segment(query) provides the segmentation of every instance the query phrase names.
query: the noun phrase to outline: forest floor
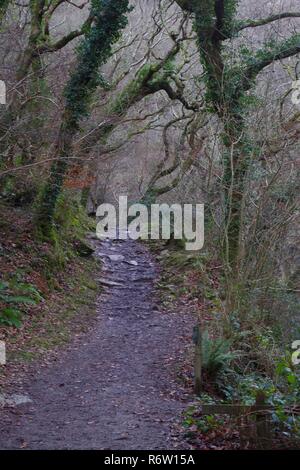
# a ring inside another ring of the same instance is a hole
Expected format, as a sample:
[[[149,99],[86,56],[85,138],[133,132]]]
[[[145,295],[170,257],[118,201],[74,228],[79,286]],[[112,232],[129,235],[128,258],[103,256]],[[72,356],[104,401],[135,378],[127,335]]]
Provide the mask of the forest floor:
[[[23,403],[17,406],[7,403],[0,411],[0,449],[110,449],[115,450],[186,449],[191,447],[182,437],[182,414],[191,398],[191,393],[178,378],[178,372],[191,344],[192,329],[195,318],[192,313],[162,309],[154,286],[159,280],[159,267],[154,257],[144,245],[133,241],[94,241],[96,256],[102,261],[102,269],[96,282],[103,287],[97,301],[97,315],[89,331],[75,338],[67,348],[62,348],[53,360],[43,363],[36,362],[24,375],[24,379],[17,388],[9,391],[16,393]]]

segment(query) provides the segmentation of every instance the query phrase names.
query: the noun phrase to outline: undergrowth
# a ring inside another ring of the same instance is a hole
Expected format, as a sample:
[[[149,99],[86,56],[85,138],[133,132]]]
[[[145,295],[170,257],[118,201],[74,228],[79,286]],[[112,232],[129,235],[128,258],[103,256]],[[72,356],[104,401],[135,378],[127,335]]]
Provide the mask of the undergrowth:
[[[85,242],[85,233],[94,229],[94,221],[88,218],[75,195],[70,196],[65,190],[60,197],[57,207],[51,241],[40,240],[34,230],[31,217],[25,208],[14,208],[5,203],[0,206],[1,219],[0,224],[0,325],[2,332],[7,328],[21,328],[23,322],[38,305],[46,303],[53,292],[58,292],[63,288],[62,283],[63,276],[73,264],[83,257],[87,257],[92,253],[92,249]]]
[[[272,291],[277,295],[278,289],[268,290],[268,303],[260,303],[255,289],[250,289],[240,305],[247,305],[247,310],[234,312],[228,317],[225,313],[225,296],[221,261],[204,252],[192,253],[172,247],[168,249],[164,245],[155,248],[163,267],[163,275],[158,286],[164,303],[167,307],[175,302],[184,303],[191,307],[195,313],[195,323],[201,324],[202,334],[202,357],[203,391],[199,402],[210,400],[215,403],[238,403],[248,405],[254,405],[257,391],[264,391],[268,403],[274,407],[271,417],[274,430],[274,447],[277,439],[286,439],[299,445],[300,429],[299,405],[300,401],[300,366],[292,363],[291,335],[286,333],[288,329],[274,308],[275,300],[272,296]],[[187,428],[192,427],[193,432],[210,433],[215,436],[216,427],[224,430],[224,417],[220,416],[205,417],[199,414],[199,405],[188,414],[189,418],[184,423]],[[189,360],[193,362],[193,347],[191,343],[191,355]],[[237,429],[234,422],[232,433]],[[229,424],[226,418],[226,430]]]

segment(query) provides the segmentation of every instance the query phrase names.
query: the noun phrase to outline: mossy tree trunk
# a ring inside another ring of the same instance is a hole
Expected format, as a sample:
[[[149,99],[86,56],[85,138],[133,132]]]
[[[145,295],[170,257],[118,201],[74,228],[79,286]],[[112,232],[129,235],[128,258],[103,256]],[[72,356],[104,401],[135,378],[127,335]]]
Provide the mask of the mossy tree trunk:
[[[242,102],[246,97],[249,90],[253,87],[256,77],[265,67],[278,60],[292,56],[300,52],[300,35],[296,34],[288,39],[274,45],[272,49],[268,44],[248,58],[241,55],[239,64],[232,65],[226,60],[225,47],[225,42],[236,36],[240,30],[260,24],[266,24],[281,18],[300,16],[300,13],[289,13],[278,15],[254,22],[250,20],[245,20],[241,22],[236,19],[238,0],[177,0],[179,6],[194,13],[195,19],[194,23],[197,37],[201,62],[206,74],[206,101],[211,110],[216,113],[223,122],[224,130],[223,141],[226,149],[223,156],[224,168],[224,175],[223,179],[226,203],[226,223],[228,238],[228,253],[230,265],[234,271],[238,268],[239,249],[242,229],[241,218],[245,182],[253,152],[249,143],[245,126],[247,114],[246,104]]]
[[[55,52],[63,48],[70,42],[77,37],[81,36],[90,26],[93,19],[93,14],[91,13],[80,29],[72,31],[61,38],[55,41],[51,38],[50,31],[50,23],[55,12],[60,3],[55,0],[46,1],[44,0],[30,0],[27,6],[29,11],[29,16],[30,20],[28,41],[24,49],[20,54],[18,61],[19,66],[16,72],[15,79],[16,84],[12,91],[8,97],[8,105],[5,113],[3,113],[0,122],[0,153],[2,157],[2,161],[8,164],[13,164],[13,155],[9,150],[11,143],[14,144],[13,128],[16,121],[23,116],[26,111],[32,112],[32,107],[35,106],[35,115],[43,123],[43,118],[40,105],[38,101],[40,97],[36,99],[35,95],[43,94],[44,89],[43,70],[43,56],[47,53]],[[6,11],[9,1],[4,0],[0,0],[0,25]],[[28,126],[32,129],[37,126],[35,119],[32,124],[28,121]],[[30,154],[29,158],[32,162],[35,156]]]
[[[68,115],[67,114],[63,117],[63,121],[57,141],[54,155],[54,159],[51,168],[50,175],[44,188],[39,202],[37,214],[38,228],[39,234],[43,237],[47,238],[51,237],[52,222],[57,199],[61,191],[62,186],[67,168],[70,151],[72,144],[73,135],[74,133],[73,124]]]
[[[26,94],[27,86],[26,79],[33,65],[33,75],[34,79],[29,81],[31,82],[35,81],[40,75],[41,69],[41,60],[38,51],[38,46],[42,41],[44,36],[43,31],[43,24],[42,20],[43,16],[43,9],[45,4],[45,0],[30,0],[29,6],[30,14],[30,30],[28,43],[24,51],[20,56],[19,59],[20,64],[17,70],[16,75],[17,88],[14,90],[9,98],[8,108],[6,113],[4,113],[0,123],[1,136],[9,135],[9,130],[20,115],[22,107],[22,102]],[[1,138],[1,151],[3,152],[8,144],[7,139]]]
[[[228,67],[223,58],[223,42],[231,36],[234,26],[237,2],[227,0],[221,1],[210,0],[193,2],[195,17],[195,24],[201,60],[205,70],[207,87],[206,98],[207,102],[218,115],[223,122],[224,130],[223,140],[225,147],[223,158],[224,167],[223,184],[225,195],[225,249],[226,257],[230,267],[235,273],[239,272],[239,265],[240,238],[242,227],[241,215],[245,181],[249,160],[243,153],[244,125],[244,118],[240,111],[239,103],[244,93],[242,87],[234,87],[231,82]],[[239,81],[239,73],[233,73],[235,80]]]
[[[223,140],[224,144],[223,163],[224,168],[223,185],[225,196],[225,241],[224,245],[229,276],[233,285],[238,284],[241,273],[241,261],[243,230],[243,205],[245,190],[250,164],[255,152],[247,136],[246,119],[249,113],[246,106],[247,98],[247,92],[254,86],[257,75],[266,67],[274,62],[300,53],[300,34],[295,34],[289,38],[280,42],[275,42],[272,46],[268,43],[259,50],[247,55],[240,54],[240,62],[233,64],[226,59],[227,41],[236,36],[243,29],[271,23],[282,18],[299,17],[300,12],[286,13],[275,15],[259,20],[250,20],[237,21],[237,14],[238,0],[176,0],[180,7],[194,13],[194,22],[200,57],[206,76],[206,102],[210,110],[218,115],[223,124]]]
[[[63,183],[69,164],[72,148],[73,137],[77,133],[80,120],[83,116],[88,114],[88,108],[90,97],[99,84],[99,77],[98,73],[99,67],[105,63],[111,54],[113,44],[119,39],[121,31],[127,24],[128,0],[93,0],[92,11],[94,19],[94,24],[86,34],[79,48],[76,67],[65,89],[66,102],[53,162],[50,169],[50,175],[43,189],[38,205],[36,217],[37,228],[42,237],[51,237],[53,218],[57,200],[62,188]]]
[[[10,0],[0,0],[0,27],[1,25],[3,20],[6,14],[7,10],[9,6]]]

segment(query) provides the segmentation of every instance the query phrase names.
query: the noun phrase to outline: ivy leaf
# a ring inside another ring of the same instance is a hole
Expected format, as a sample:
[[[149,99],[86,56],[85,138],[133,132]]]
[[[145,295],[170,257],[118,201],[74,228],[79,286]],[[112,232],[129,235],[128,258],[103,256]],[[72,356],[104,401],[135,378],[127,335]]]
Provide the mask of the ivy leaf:
[[[289,384],[294,385],[297,381],[296,376],[294,374],[290,374],[287,376],[287,380]]]

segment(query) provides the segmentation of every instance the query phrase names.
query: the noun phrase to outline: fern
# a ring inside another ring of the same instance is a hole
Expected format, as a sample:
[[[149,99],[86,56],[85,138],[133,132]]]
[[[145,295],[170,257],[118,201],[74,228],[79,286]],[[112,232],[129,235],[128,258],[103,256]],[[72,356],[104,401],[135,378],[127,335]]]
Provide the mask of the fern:
[[[21,325],[22,316],[22,312],[18,309],[9,307],[3,309],[0,313],[0,325],[3,324],[1,325],[11,326],[19,328]]]
[[[228,367],[231,362],[238,357],[238,351],[231,351],[231,341],[222,338],[214,339],[210,338],[207,329],[202,336],[202,366],[209,376],[214,377],[222,370]]]
[[[19,327],[21,326],[22,312],[20,309],[19,304],[29,304],[34,305],[38,303],[42,298],[40,294],[35,288],[34,286],[25,284],[10,285],[9,283],[1,281],[0,284],[0,303],[5,305],[0,311],[0,325]],[[13,289],[21,292],[21,295],[16,295],[12,294]],[[29,294],[27,295],[22,295],[22,293]]]

